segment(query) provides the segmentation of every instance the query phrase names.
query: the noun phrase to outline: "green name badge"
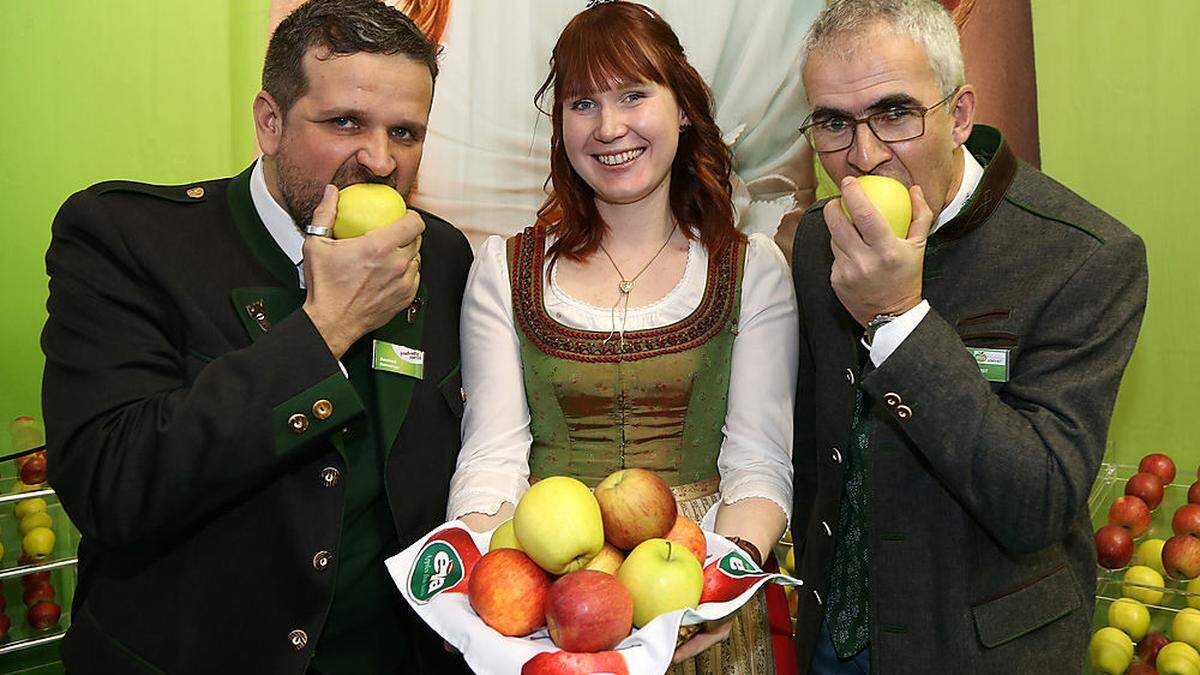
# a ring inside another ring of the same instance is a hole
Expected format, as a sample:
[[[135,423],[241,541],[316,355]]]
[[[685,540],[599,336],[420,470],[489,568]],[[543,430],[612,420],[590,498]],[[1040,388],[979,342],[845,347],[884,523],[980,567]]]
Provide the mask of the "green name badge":
[[[372,369],[390,372],[423,380],[424,353],[423,351],[379,340],[373,340]]]
[[[1009,359],[1010,349],[990,349],[968,348],[971,354],[976,361],[984,378],[990,382],[1008,382]]]

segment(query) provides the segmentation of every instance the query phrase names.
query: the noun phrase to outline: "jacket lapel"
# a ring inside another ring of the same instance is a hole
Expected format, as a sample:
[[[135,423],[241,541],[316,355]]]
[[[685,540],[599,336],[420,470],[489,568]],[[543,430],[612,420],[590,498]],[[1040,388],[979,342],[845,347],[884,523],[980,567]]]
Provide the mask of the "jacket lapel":
[[[404,421],[417,382],[417,378],[380,370],[373,370],[376,398],[372,412],[380,422],[379,426],[386,447],[393,448],[398,433]],[[370,338],[423,351],[423,331],[429,300],[427,286],[421,284],[411,309],[402,311],[389,322],[371,334]]]

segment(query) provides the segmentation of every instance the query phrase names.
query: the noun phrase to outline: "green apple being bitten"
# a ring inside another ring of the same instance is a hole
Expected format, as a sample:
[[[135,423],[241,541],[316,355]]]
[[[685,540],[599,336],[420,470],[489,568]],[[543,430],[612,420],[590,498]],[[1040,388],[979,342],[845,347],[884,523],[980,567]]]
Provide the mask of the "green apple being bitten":
[[[694,554],[681,545],[665,539],[657,538],[644,541],[631,551],[617,573],[617,578],[629,590],[634,602],[633,624],[640,628],[658,616],[679,609],[697,607],[704,584],[704,573]]]
[[[856,179],[869,200],[882,215],[897,238],[906,238],[912,217],[912,204],[908,189],[899,181],[888,177],[876,175],[864,175]],[[842,198],[841,207],[847,218],[854,221]]]
[[[403,198],[396,190],[387,185],[375,183],[359,183],[342,188],[339,192],[337,208],[332,234],[335,239],[343,239],[356,237],[378,228],[391,224],[405,215],[407,208]]]
[[[541,567],[552,574],[561,575],[583,568],[603,547],[605,534],[599,505],[591,490],[579,480],[563,476],[552,476],[534,483],[519,501],[513,517],[514,532],[521,548]]]

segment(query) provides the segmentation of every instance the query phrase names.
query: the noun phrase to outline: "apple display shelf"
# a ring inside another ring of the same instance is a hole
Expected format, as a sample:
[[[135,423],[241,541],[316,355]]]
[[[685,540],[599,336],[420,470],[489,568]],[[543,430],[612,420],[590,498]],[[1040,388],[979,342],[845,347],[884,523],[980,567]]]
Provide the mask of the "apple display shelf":
[[[476,561],[488,551],[491,532],[475,533],[456,520],[438,527],[386,563],[389,573],[411,607],[437,633],[460,651],[474,672],[489,675],[508,675],[555,672],[556,658],[580,666],[595,665],[589,672],[640,674],[664,673],[669,667],[681,626],[690,626],[728,616],[748,602],[765,582],[789,586],[802,586],[804,581],[781,574],[764,572],[746,557],[743,551],[723,537],[712,532],[715,508],[701,524],[706,538],[707,552],[704,568],[706,590],[698,608],[681,609],[658,616],[641,628],[636,628],[610,651],[578,655],[558,649],[544,627],[525,637],[506,637],[484,623],[472,608],[467,598],[468,577]]]
[[[1150,616],[1149,630],[1161,633],[1170,639],[1172,624],[1177,613],[1190,606],[1200,607],[1200,594],[1187,591],[1187,582],[1164,577],[1163,586],[1149,585],[1124,581],[1123,577],[1130,566],[1138,565],[1136,557],[1128,566],[1112,570],[1097,566],[1096,604],[1091,633],[1109,625],[1108,615],[1111,604],[1132,591],[1136,596],[1138,590],[1163,593],[1160,601],[1146,605]],[[1143,535],[1134,538],[1135,547],[1148,539],[1168,539],[1173,536],[1172,517],[1178,507],[1188,503],[1187,494],[1192,479],[1196,478],[1196,466],[1180,464],[1174,481],[1164,487],[1164,494],[1161,504],[1152,511],[1150,528]],[[1126,481],[1138,472],[1138,466],[1104,463],[1101,468],[1088,502],[1093,531],[1108,524],[1108,512],[1114,501],[1123,496]],[[1088,667],[1087,674],[1098,673]]]

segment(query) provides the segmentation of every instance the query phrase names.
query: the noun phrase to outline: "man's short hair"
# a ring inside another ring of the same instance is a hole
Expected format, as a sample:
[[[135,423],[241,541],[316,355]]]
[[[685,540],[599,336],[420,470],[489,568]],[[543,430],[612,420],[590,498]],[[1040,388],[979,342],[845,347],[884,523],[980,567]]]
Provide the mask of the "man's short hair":
[[[384,54],[402,54],[428,67],[433,81],[437,76],[439,47],[425,36],[409,17],[379,0],[308,0],[280,23],[269,42],[262,75],[262,88],[274,98],[285,114],[296,101],[307,92],[308,83],[303,67],[303,57],[311,49],[318,49],[318,58],[348,55],[361,52]]]
[[[802,53],[802,68],[816,48],[824,49],[836,43],[851,59],[856,39],[880,23],[896,34],[909,38],[924,50],[937,83],[943,96],[948,96],[965,82],[965,75],[958,30],[949,12],[937,0],[835,0],[819,15],[810,27]]]

